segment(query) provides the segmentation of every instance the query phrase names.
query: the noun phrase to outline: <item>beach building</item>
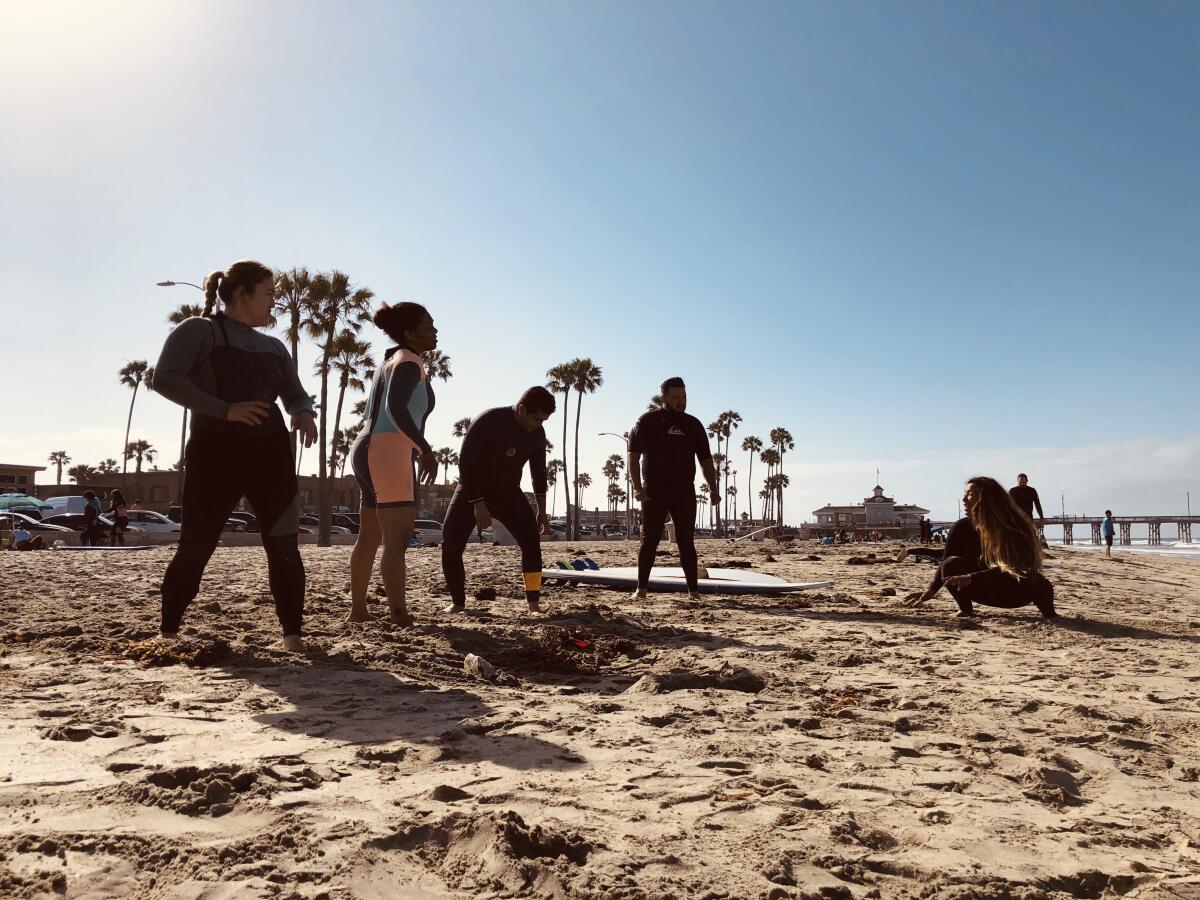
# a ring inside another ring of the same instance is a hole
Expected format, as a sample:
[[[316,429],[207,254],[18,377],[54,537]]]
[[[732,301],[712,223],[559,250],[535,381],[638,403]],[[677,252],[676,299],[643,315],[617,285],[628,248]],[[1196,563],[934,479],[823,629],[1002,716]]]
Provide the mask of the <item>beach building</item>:
[[[873,495],[864,499],[860,504],[837,506],[829,504],[813,512],[817,525],[824,528],[846,528],[884,526],[916,526],[920,518],[929,514],[930,510],[911,504],[897,504],[894,499],[885,495],[882,487],[877,484],[873,489]]]
[[[45,471],[46,467],[14,464],[0,464],[0,493],[19,493],[33,495],[37,472]]]

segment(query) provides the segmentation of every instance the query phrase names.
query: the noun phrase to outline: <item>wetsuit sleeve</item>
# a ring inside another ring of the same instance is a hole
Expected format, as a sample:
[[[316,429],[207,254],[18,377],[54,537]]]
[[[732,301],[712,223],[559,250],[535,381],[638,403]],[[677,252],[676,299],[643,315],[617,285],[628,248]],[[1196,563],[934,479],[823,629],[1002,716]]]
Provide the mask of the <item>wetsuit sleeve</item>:
[[[276,348],[282,359],[284,378],[280,393],[286,409],[291,416],[303,412],[314,413],[312,398],[305,390],[299,379],[296,366],[286,348],[279,339],[275,339]]]
[[[1031,488],[1033,502],[1036,507],[1039,518],[1045,518],[1039,496],[1035,488]]]
[[[460,453],[460,487],[467,499],[473,503],[483,499],[483,487],[486,482],[486,454],[488,442],[488,425],[485,417],[480,417],[473,422],[464,437]]]
[[[544,498],[547,493],[546,462],[546,439],[544,430],[538,430],[536,437],[539,448],[531,454],[529,462],[531,479],[535,495]]]
[[[421,370],[416,362],[406,362],[400,364],[392,375],[386,400],[388,412],[402,432],[425,453],[431,452],[431,447],[412,418],[409,405],[413,392],[421,382]]]
[[[178,325],[167,338],[155,367],[154,390],[171,401],[196,413],[218,419],[226,419],[229,407],[228,403],[196,386],[188,375],[212,352],[213,344],[212,326],[207,319],[191,318]]]
[[[693,424],[696,458],[702,463],[712,458],[707,433],[702,424],[696,419]]]

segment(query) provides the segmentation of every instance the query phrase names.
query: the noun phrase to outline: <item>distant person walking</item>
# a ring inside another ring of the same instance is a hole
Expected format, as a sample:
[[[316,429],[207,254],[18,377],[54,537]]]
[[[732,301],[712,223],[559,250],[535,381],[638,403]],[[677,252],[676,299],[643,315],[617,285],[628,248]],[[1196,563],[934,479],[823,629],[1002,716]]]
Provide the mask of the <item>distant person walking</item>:
[[[259,262],[244,259],[204,279],[206,303],[203,315],[186,319],[168,336],[156,366],[155,391],[192,412],[191,433],[185,449],[186,478],[182,502],[183,515],[180,542],[162,582],[161,634],[166,638],[176,636],[186,609],[197,594],[205,568],[220,539],[223,526],[243,495],[256,515],[267,560],[270,588],[282,629],[284,650],[303,651],[302,632],[305,573],[298,547],[299,491],[288,427],[275,401],[281,397],[290,415],[292,429],[302,433],[305,447],[317,441],[312,402],[282,341],[257,330],[270,324],[275,282],[273,271]],[[223,310],[212,312],[219,297]]]
[[[1111,510],[1105,510],[1105,516],[1101,523],[1101,534],[1105,542],[1105,553],[1107,558],[1111,558],[1115,527],[1114,522],[1113,515]]]
[[[974,616],[973,604],[1013,609],[1033,603],[1045,618],[1056,617],[1053,586],[1040,572],[1043,557],[1041,543],[1031,521],[995,479],[978,476],[967,481],[962,502],[968,515],[954,524],[946,541],[944,558],[925,592],[910,594],[906,599],[907,605],[916,606],[934,597],[945,585],[959,606],[959,617]]]
[[[99,546],[102,530],[99,518],[101,511],[101,505],[94,492],[88,490],[83,495],[86,501],[83,512],[84,520],[84,529],[80,537],[80,546]]]
[[[385,352],[384,360],[375,373],[368,398],[363,428],[350,451],[351,465],[361,493],[360,529],[351,556],[351,622],[370,622],[366,597],[377,553],[383,547],[380,568],[392,623],[404,626],[413,624],[406,607],[406,552],[413,535],[419,483],[431,484],[435,480],[440,461],[424,436],[426,422],[436,403],[421,355],[437,348],[438,331],[429,312],[420,304],[405,302],[394,305],[382,304],[372,320],[396,345]]]
[[[717,473],[713,463],[706,430],[700,420],[686,412],[687,398],[685,383],[680,377],[672,377],[663,382],[660,390],[661,408],[642,414],[630,433],[627,466],[635,498],[643,504],[643,526],[638,561],[638,579],[635,599],[644,600],[656,553],[669,514],[674,524],[675,538],[690,598],[698,598],[698,561],[694,541],[696,510],[695,471],[699,459],[712,498],[719,497]]]
[[[125,533],[129,525],[128,510],[125,499],[121,491],[117,489],[112,492],[110,499],[110,506],[107,512],[112,516],[114,524],[111,543],[115,546],[125,546]]]

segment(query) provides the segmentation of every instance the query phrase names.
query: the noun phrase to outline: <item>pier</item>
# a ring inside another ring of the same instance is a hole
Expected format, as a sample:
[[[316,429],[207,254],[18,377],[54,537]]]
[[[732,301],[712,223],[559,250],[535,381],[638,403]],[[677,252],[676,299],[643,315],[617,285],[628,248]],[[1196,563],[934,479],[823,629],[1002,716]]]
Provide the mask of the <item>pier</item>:
[[[1152,546],[1161,545],[1161,527],[1164,523],[1177,525],[1179,541],[1190,543],[1192,539],[1192,525],[1200,522],[1200,516],[1184,516],[1114,516],[1113,521],[1116,527],[1115,542],[1124,545],[1132,545],[1131,532],[1132,526],[1145,524],[1148,528],[1148,544]],[[1071,546],[1074,542],[1073,530],[1076,525],[1090,525],[1093,544],[1098,545],[1102,544],[1101,523],[1104,517],[1094,516],[1067,516],[1048,517],[1034,520],[1038,526],[1057,525],[1063,528],[1062,544]]]

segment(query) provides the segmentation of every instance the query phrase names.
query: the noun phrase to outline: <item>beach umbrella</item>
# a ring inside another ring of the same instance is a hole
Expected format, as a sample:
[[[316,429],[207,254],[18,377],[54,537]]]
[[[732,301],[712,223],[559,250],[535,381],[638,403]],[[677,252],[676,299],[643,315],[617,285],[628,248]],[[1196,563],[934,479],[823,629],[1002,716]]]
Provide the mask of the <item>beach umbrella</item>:
[[[34,497],[19,493],[8,493],[4,494],[0,494],[0,510],[7,510],[19,508],[29,508],[44,509],[53,508],[48,504],[43,502]]]

